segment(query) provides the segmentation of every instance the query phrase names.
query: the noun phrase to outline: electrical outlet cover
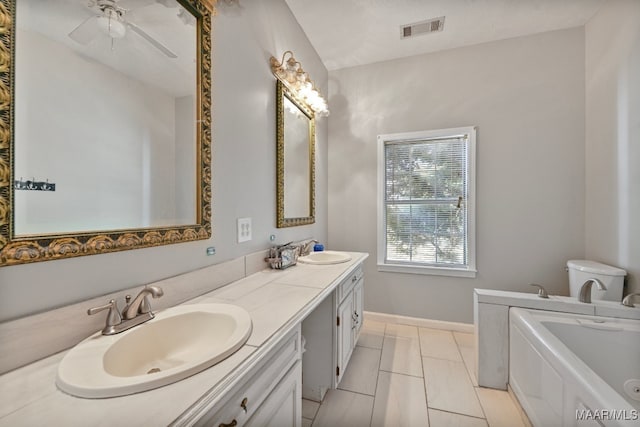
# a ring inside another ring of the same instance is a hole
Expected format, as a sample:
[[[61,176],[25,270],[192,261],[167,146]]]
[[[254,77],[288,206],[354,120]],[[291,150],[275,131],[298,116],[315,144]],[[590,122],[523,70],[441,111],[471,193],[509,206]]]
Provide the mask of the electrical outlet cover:
[[[252,223],[251,218],[239,218],[237,221],[237,237],[238,243],[240,243],[252,240]]]

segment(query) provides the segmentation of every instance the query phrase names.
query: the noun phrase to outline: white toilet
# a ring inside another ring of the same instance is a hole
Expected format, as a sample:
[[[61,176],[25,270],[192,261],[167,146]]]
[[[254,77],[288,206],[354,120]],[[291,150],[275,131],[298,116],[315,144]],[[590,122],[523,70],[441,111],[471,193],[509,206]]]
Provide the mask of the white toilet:
[[[601,299],[602,300],[621,301],[622,297],[624,280],[626,274],[625,270],[593,261],[585,260],[569,260],[567,263],[567,269],[569,274],[570,296],[574,297],[578,297],[582,285],[588,280],[592,278],[600,280],[605,286],[607,290],[598,290],[596,285],[593,283],[591,296],[593,300]]]

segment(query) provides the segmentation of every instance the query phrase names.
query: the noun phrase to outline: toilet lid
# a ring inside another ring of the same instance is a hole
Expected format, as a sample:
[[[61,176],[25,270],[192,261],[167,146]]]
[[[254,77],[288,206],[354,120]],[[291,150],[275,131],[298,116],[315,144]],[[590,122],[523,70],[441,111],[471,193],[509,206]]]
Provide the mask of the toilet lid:
[[[626,271],[622,269],[597,262],[593,261],[585,260],[569,260],[566,267],[589,273],[606,275],[611,276],[626,276]]]

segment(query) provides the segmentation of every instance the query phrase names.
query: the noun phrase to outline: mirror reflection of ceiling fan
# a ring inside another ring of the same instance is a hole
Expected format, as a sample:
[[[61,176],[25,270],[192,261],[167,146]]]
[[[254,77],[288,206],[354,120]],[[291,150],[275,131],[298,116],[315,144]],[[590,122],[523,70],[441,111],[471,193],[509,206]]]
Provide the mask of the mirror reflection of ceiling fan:
[[[69,33],[69,37],[80,44],[86,45],[98,37],[105,35],[111,37],[111,40],[124,38],[130,31],[137,34],[169,58],[177,58],[177,55],[134,23],[127,19],[126,15],[133,10],[138,9],[156,3],[166,4],[164,0],[90,0],[88,6],[95,14],[78,25],[74,30]]]

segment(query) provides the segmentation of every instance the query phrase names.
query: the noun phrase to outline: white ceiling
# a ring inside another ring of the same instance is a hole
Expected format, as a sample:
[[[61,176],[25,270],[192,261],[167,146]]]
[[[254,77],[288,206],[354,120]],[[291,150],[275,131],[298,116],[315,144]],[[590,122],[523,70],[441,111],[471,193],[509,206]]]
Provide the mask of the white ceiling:
[[[332,70],[503,39],[584,25],[606,0],[285,0],[327,68]],[[422,35],[402,40],[400,36],[400,26],[434,18],[445,15],[444,31]]]

